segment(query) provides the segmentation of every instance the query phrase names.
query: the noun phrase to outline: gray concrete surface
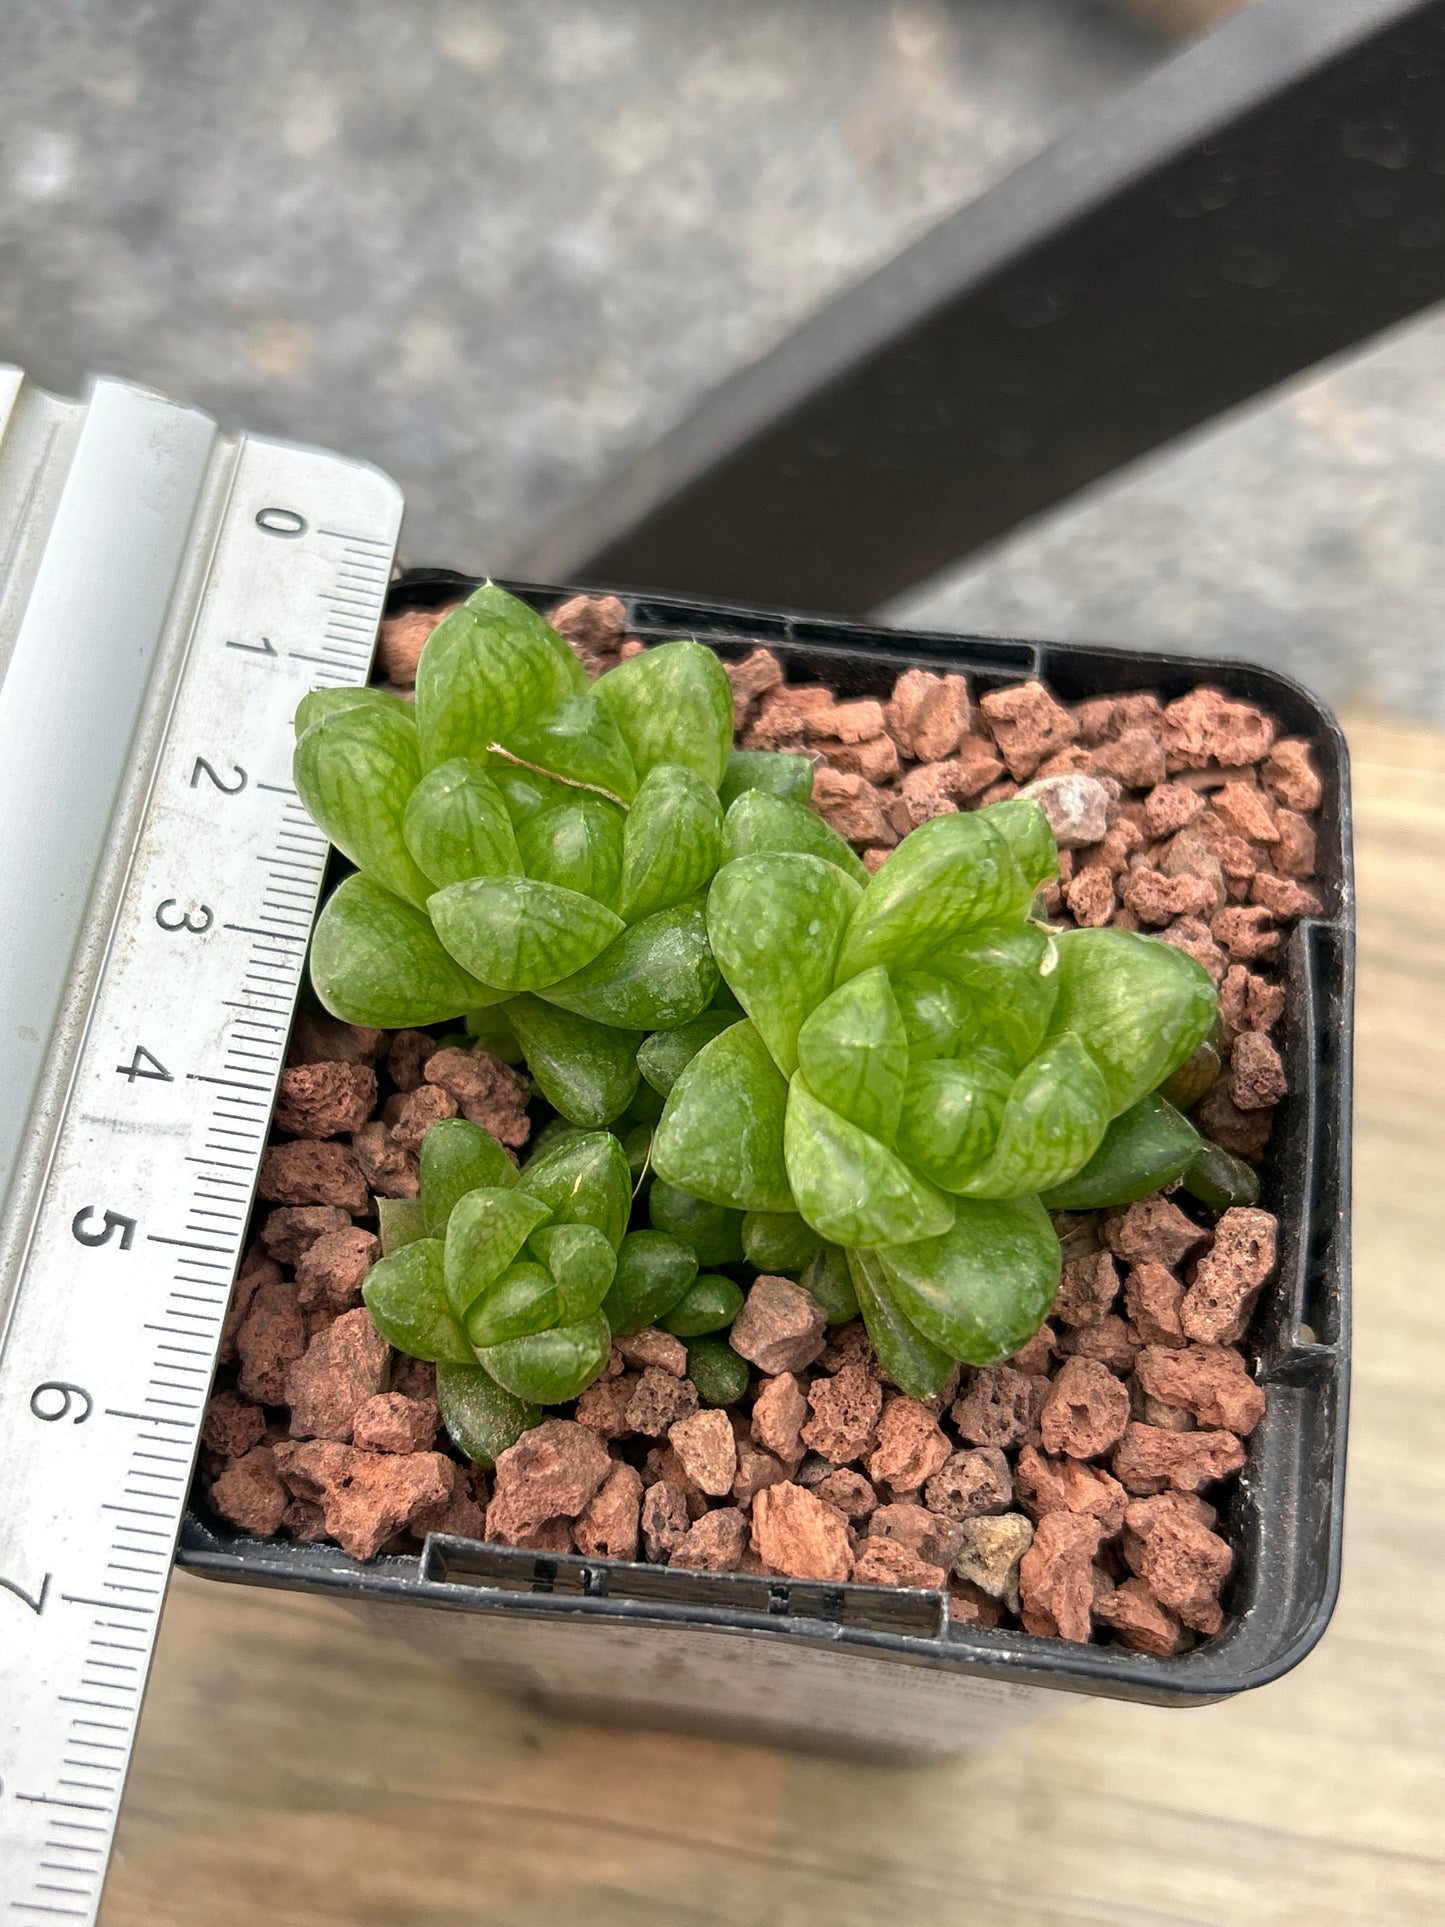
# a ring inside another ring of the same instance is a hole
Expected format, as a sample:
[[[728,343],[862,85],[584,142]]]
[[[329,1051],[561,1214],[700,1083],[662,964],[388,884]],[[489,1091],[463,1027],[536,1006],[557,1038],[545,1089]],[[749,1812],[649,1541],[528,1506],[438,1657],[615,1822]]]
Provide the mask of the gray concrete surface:
[[[408,491],[407,556],[500,570],[520,539],[677,418],[718,378],[767,347],[808,309],[1029,154],[1160,57],[1161,47],[1098,0],[416,0],[310,0],[11,0],[0,12],[0,354],[67,392],[93,367],[131,375],[210,408],[229,424],[292,434],[372,457]],[[1291,666],[1321,687],[1439,714],[1439,507],[1445,479],[1439,323],[1423,326],[1072,505],[907,605],[933,622],[1249,652]]]

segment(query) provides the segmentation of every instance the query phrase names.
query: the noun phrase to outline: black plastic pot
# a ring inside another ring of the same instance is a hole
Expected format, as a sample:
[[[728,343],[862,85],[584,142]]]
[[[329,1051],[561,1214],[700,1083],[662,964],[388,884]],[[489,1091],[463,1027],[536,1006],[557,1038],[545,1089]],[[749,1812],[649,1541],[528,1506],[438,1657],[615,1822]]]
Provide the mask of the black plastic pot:
[[[213,1578],[329,1594],[356,1606],[398,1618],[407,1635],[484,1663],[553,1704],[655,1722],[766,1731],[798,1742],[917,1754],[953,1751],[1038,1705],[1042,1688],[1176,1706],[1211,1703],[1278,1678],[1308,1654],[1329,1623],[1339,1580],[1349,1366],[1350,1067],[1354,916],[1347,753],[1335,718],[1299,684],[1249,664],[1087,647],[900,632],[779,611],[637,594],[629,598],[629,631],[647,640],[693,635],[731,658],[763,643],[778,652],[792,681],[825,681],[842,696],[887,696],[900,669],[913,664],[965,672],[978,692],[1038,676],[1064,701],[1150,688],[1168,700],[1205,681],[1271,710],[1285,731],[1314,741],[1325,783],[1317,883],[1328,907],[1291,933],[1283,1046],[1289,1085],[1262,1172],[1262,1201],[1280,1217],[1280,1265],[1256,1312],[1250,1340],[1270,1402],[1222,1521],[1238,1553],[1223,1632],[1173,1660],[1007,1631],[950,1626],[942,1594],[686,1571],[521,1551],[433,1536],[420,1556],[382,1556],[362,1567],[332,1547],[258,1541],[188,1515],[178,1563]],[[434,605],[475,587],[474,578],[416,570],[394,585],[390,608]],[[541,607],[572,591],[508,584]]]

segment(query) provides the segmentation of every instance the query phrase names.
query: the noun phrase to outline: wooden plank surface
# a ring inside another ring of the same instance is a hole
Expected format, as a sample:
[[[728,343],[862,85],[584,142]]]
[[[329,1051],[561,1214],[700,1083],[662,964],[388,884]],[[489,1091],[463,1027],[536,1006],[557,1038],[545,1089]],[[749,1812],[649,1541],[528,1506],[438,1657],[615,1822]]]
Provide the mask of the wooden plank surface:
[[[1185,1713],[1075,1699],[975,1756],[910,1769],[847,1764],[756,1747],[572,1725],[510,1702],[448,1664],[357,1626],[335,1605],[177,1578],[169,1605],[102,1921],[113,1927],[537,1927],[560,1920],[595,1927],[768,1923],[768,1927],[890,1927],[908,1913],[970,1927],[1118,1923],[1131,1927],[1291,1927],[1445,1920],[1445,1618],[1440,1581],[1445,1557],[1445,1296],[1440,1279],[1445,978],[1445,736],[1353,718],[1361,931],[1356,1140],[1356,1369],[1345,1581],[1338,1615],[1320,1650],[1284,1682],[1221,1706]]]

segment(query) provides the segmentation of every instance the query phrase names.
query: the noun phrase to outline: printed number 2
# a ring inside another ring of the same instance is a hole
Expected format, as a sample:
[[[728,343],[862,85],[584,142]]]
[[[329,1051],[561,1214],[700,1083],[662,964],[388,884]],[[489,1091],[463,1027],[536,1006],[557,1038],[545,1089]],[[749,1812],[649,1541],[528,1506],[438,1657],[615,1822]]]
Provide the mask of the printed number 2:
[[[72,1222],[72,1232],[77,1241],[88,1247],[99,1247],[108,1243],[118,1231],[121,1251],[127,1251],[131,1248],[136,1225],[136,1220],[110,1210],[100,1213],[95,1206],[86,1206],[77,1212]],[[100,1216],[102,1221],[99,1229],[92,1228],[88,1221]]]
[[[247,772],[238,764],[232,765],[236,781],[225,782],[208,760],[197,756],[190,779],[190,788],[197,788],[203,775],[208,778],[212,785],[224,794],[235,795],[245,788],[248,780]]]

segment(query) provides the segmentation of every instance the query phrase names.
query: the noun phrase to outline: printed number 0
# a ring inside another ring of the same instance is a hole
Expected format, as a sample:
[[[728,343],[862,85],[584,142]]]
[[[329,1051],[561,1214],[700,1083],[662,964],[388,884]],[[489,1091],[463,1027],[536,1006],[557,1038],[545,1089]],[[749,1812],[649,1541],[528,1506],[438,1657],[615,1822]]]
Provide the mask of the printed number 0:
[[[71,1415],[73,1400],[84,1401],[84,1409],[74,1414],[73,1423],[82,1425],[93,1411],[93,1399],[87,1390],[78,1384],[61,1381],[47,1381],[35,1386],[29,1401],[32,1414],[46,1423],[58,1422]],[[43,1409],[39,1401],[45,1394],[58,1394],[61,1402],[57,1410]]]
[[[183,931],[193,934],[202,934],[209,930],[214,920],[214,914],[208,905],[200,904],[194,912],[187,911],[168,919],[166,912],[178,909],[178,900],[171,898],[163,901],[156,908],[155,919],[160,928],[171,933]]]
[[[72,1233],[77,1241],[91,1248],[103,1246],[119,1231],[120,1250],[127,1251],[131,1248],[137,1221],[108,1209],[101,1213],[94,1206],[86,1206],[77,1212],[72,1222]],[[87,1221],[101,1216],[102,1221],[100,1230],[86,1228]]]

